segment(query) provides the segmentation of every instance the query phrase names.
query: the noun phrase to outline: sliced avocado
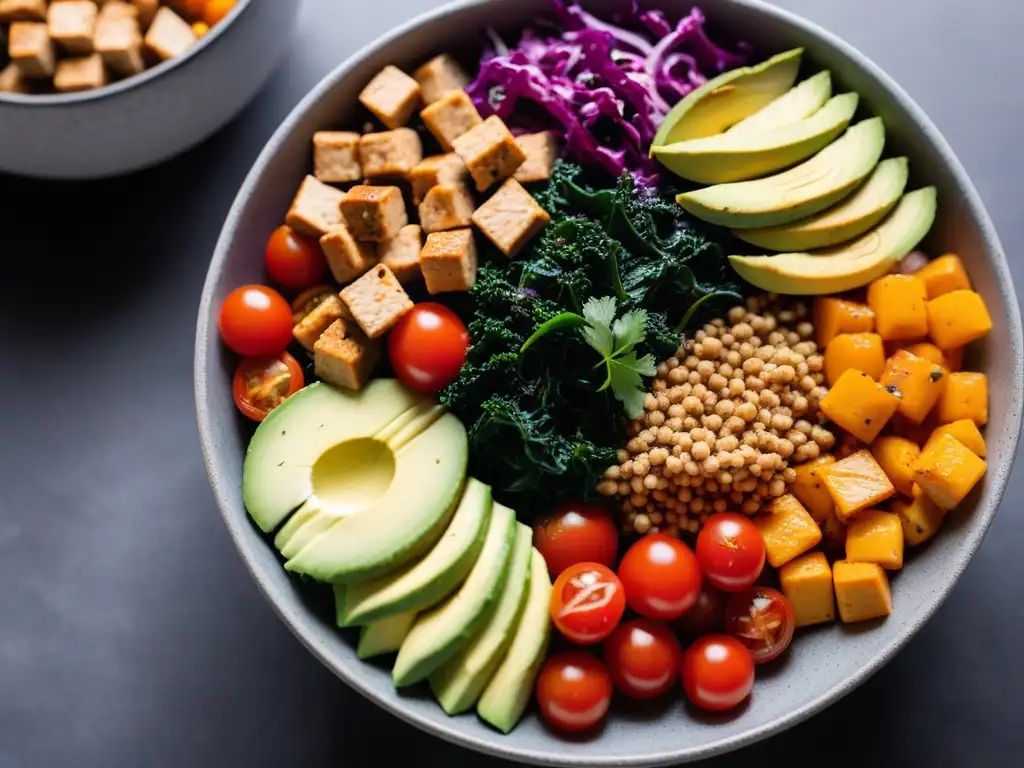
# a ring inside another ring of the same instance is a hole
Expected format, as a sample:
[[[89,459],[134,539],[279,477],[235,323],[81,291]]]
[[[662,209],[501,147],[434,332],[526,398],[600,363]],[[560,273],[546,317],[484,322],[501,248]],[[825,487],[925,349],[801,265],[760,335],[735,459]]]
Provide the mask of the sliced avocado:
[[[728,133],[652,148],[652,155],[670,171],[687,180],[703,183],[720,184],[759,178],[801,162],[827,146],[846,129],[856,110],[859,98],[855,92],[835,96],[813,115],[805,119],[763,134]]]
[[[550,638],[550,624],[549,609],[552,587],[546,563],[542,555],[535,548],[531,554],[529,592],[509,650],[478,701],[477,712],[483,720],[504,733],[510,732],[521,718],[532,693],[535,680],[543,663]]]
[[[905,194],[890,215],[873,230],[850,243],[813,252],[780,254],[773,256],[729,256],[730,264],[743,279],[761,289],[782,294],[816,295],[842,292],[858,288],[885,274],[923,239],[934,222],[937,204],[936,187],[928,187]]]
[[[824,70],[805,80],[754,114],[731,127],[727,132],[732,135],[741,134],[749,135],[771,131],[805,119],[816,112],[828,101],[832,94],[831,72]]]
[[[756,180],[717,185],[678,195],[677,202],[694,216],[711,223],[740,229],[776,225],[804,218],[827,208],[851,194],[875,168],[884,149],[885,133],[882,119],[877,117],[863,121],[852,127],[840,138],[809,160],[782,173]]]
[[[451,716],[471,709],[490,680],[509,647],[528,593],[533,530],[518,522],[505,585],[489,621],[474,640],[429,677],[429,684],[440,705]]]
[[[339,626],[350,626],[375,622],[397,613],[423,610],[436,604],[446,597],[464,581],[480,554],[491,515],[492,503],[490,487],[470,477],[454,516],[445,533],[424,558],[406,569],[379,579],[351,584],[346,588],[345,615],[339,614]]]
[[[398,651],[415,622],[417,614],[414,610],[403,613],[396,614],[388,618],[370,624],[362,628],[356,651],[358,658],[365,659]]]
[[[841,203],[814,216],[781,226],[751,229],[736,229],[732,233],[739,238],[754,245],[772,250],[788,252],[806,251],[846,242],[868,231],[885,218],[898,202],[904,191],[908,180],[908,160],[904,157],[882,160],[863,184]]]
[[[305,528],[306,524],[312,521],[325,518],[320,513],[320,507],[315,498],[310,498],[302,506],[291,515],[275,536],[274,545],[279,551],[285,549],[290,541],[294,538],[299,531]]]
[[[486,538],[478,560],[460,589],[439,605],[421,614],[399,651],[392,673],[394,684],[399,688],[422,681],[465,646],[488,620],[494,608],[508,572],[508,564],[516,529],[515,513],[501,504],[495,504]]]
[[[303,548],[331,526],[337,520],[334,516],[324,513],[315,497],[307,501],[283,527],[275,539],[275,543],[283,557],[287,559],[293,557]],[[293,520],[298,517],[306,521],[285,539],[286,532]]]
[[[756,113],[791,88],[799,70],[803,48],[797,48],[779,54],[759,64],[735,69],[717,76],[690,93],[671,110],[662,123],[654,139],[653,147],[716,135],[747,117]]]

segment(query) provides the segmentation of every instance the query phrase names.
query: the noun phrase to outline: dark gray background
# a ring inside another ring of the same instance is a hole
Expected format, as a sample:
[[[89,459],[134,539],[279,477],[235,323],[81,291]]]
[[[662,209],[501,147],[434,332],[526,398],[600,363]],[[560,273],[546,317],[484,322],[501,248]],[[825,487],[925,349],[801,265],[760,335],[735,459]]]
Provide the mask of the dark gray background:
[[[191,381],[194,322],[201,285],[223,218],[254,157],[282,118],[322,75],[378,33],[441,2],[437,0],[306,0],[292,54],[264,92],[238,120],[200,148],[162,167],[125,179],[65,186],[0,177],[0,679],[0,768],[182,766],[371,766],[404,759],[419,764],[499,765],[421,734],[361,699],[318,664],[283,627],[251,582],[220,523],[199,455]],[[979,766],[1024,764],[1024,665],[1020,664],[1024,529],[1019,509],[1024,492],[1024,464],[1020,464],[990,535],[948,603],[892,663],[848,699],[786,734],[714,762],[717,767],[830,761],[840,754],[869,766]],[[1020,136],[1024,118],[1019,13],[1009,0],[788,0],[781,2],[848,39],[894,76],[935,120],[963,161],[995,219],[1019,285],[1024,285]]]

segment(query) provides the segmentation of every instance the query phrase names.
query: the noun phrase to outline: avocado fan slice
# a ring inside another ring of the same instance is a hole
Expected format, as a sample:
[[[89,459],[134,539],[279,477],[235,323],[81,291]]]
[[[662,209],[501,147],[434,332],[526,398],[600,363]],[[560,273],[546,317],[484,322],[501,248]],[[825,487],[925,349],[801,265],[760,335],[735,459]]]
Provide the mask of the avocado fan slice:
[[[416,620],[416,611],[403,612],[370,624],[361,629],[356,651],[357,657],[364,660],[373,657],[395,652],[400,648]]]
[[[832,94],[831,73],[827,70],[823,70],[792,88],[759,111],[728,129],[727,133],[731,135],[744,134],[748,135],[763,133],[783,127],[807,118],[816,112],[828,101]]]

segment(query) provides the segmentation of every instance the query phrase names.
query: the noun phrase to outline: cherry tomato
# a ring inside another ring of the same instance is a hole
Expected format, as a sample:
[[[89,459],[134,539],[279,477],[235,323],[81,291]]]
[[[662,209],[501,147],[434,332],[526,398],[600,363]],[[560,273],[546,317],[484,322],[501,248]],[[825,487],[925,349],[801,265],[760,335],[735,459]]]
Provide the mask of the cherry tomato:
[[[211,27],[223,19],[235,6],[237,0],[207,0],[203,10],[203,20]]]
[[[304,377],[302,367],[289,352],[281,352],[277,357],[248,357],[243,359],[236,370],[233,381],[233,391],[235,403],[243,414],[256,421],[261,421],[287,398],[296,393],[304,384]]]
[[[687,612],[695,604],[700,592],[702,579],[699,564],[691,549],[676,538],[663,534],[649,534],[633,544],[623,557],[619,567],[618,573],[625,589],[626,601],[633,610],[645,617],[663,620],[675,619]]]
[[[273,356],[284,350],[292,339],[292,314],[290,306],[279,293],[265,286],[250,285],[238,288],[226,297],[221,307],[219,318],[219,328],[222,339],[233,351],[244,356]]]
[[[625,610],[626,603],[622,584],[613,571],[599,563],[578,563],[564,570],[555,581],[550,600],[550,614],[555,625],[566,638],[575,643],[583,645],[596,643],[606,638],[618,624]]]
[[[632,698],[645,699],[658,697],[671,689],[678,679],[683,651],[677,638],[666,625],[649,619],[639,618],[620,624],[604,642],[604,661],[617,688],[624,694]]]
[[[283,225],[274,230],[267,243],[265,251],[265,260],[267,272],[272,280],[289,290],[303,291],[320,282],[326,274],[327,264],[322,250],[317,243],[303,238],[287,225]]]
[[[611,678],[603,665],[598,659],[583,651],[568,651],[549,658],[540,671],[536,686],[536,695],[541,714],[550,725],[563,731],[578,732],[592,728],[603,720],[609,708],[613,690]]]
[[[687,696],[694,705],[710,711],[724,711],[734,708],[748,697],[754,684],[754,664],[750,654],[742,643],[728,635],[708,635],[697,640],[686,649],[682,663],[682,683]]]
[[[328,285],[318,285],[302,292],[291,302],[293,324],[297,324],[305,317],[331,296],[338,296],[338,290]]]
[[[708,634],[723,633],[725,629],[725,616],[728,594],[709,584],[705,581],[702,585],[700,593],[693,607],[679,618],[675,624],[678,631],[687,638],[696,638]]]
[[[422,392],[433,393],[442,389],[456,379],[465,361],[470,341],[468,331],[459,317],[447,307],[434,303],[426,302],[415,305],[392,330],[388,342],[389,357],[398,378],[409,387]]]
[[[544,518],[535,526],[534,545],[545,559],[551,576],[555,577],[569,566],[581,562],[596,562],[610,567],[614,564],[619,538],[618,529],[611,513],[604,505],[589,502],[573,501],[562,505],[555,509],[552,515]]]
[[[707,519],[697,539],[696,554],[705,578],[718,588],[732,592],[743,590],[755,583],[764,568],[766,553],[765,541],[757,527],[745,516],[727,512],[713,515]]]
[[[780,592],[770,587],[757,586],[731,596],[726,610],[726,631],[738,639],[749,651],[755,663],[764,663],[775,659],[787,649],[793,637],[795,626],[793,609],[788,599]]]

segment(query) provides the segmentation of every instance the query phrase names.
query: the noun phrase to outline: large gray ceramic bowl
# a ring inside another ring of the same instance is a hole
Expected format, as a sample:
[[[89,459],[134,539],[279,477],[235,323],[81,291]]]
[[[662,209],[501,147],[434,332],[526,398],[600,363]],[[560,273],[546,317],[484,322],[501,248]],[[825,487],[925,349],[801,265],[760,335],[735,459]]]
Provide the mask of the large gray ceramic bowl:
[[[798,17],[753,0],[704,0],[700,3],[710,20],[768,53],[805,45],[809,59],[831,70],[843,86],[860,91],[868,108],[886,119],[892,149],[910,156],[915,182],[938,185],[942,211],[927,247],[931,253],[955,251],[965,256],[971,277],[989,306],[996,328],[967,361],[990,376],[992,420],[988,427],[989,472],[982,486],[949,518],[938,538],[913,555],[894,583],[895,612],[885,621],[849,627],[838,624],[800,633],[787,655],[774,666],[762,669],[750,704],[730,718],[702,719],[677,700],[648,711],[616,706],[606,728],[591,739],[566,741],[545,728],[532,713],[507,737],[494,732],[471,715],[449,719],[425,692],[397,695],[385,668],[356,660],[351,636],[337,632],[318,595],[287,575],[270,544],[247,518],[239,488],[248,429],[235,413],[229,380],[235,360],[217,339],[216,313],[223,296],[240,284],[263,281],[262,248],[270,232],[281,222],[294,189],[310,166],[310,140],[315,129],[343,122],[354,106],[359,89],[385,64],[409,67],[442,50],[465,46],[485,24],[511,30],[547,9],[547,0],[466,0],[411,22],[359,52],[328,76],[292,113],[266,147],[238,195],[213,258],[199,313],[195,370],[199,428],[210,479],[226,525],[256,582],[290,629],[331,671],[376,703],[409,722],[452,742],[519,762],[553,765],[665,765],[703,758],[748,744],[803,720],[847,694],[890,659],[933,614],[965,570],[991,522],[1010,473],[1021,421],[1022,353],[1021,325],[1010,274],[993,226],[962,167],[932,123],[896,84],[849,45]],[[690,2],[646,0],[678,15]],[[626,0],[596,0],[587,6],[606,13]]]
[[[40,95],[0,93],[0,171],[35,177],[61,179],[86,179],[117,175],[155,165],[194,146],[223,126],[252,99],[289,47],[300,0],[240,0],[230,14],[187,52],[134,76],[99,89],[79,93]]]

